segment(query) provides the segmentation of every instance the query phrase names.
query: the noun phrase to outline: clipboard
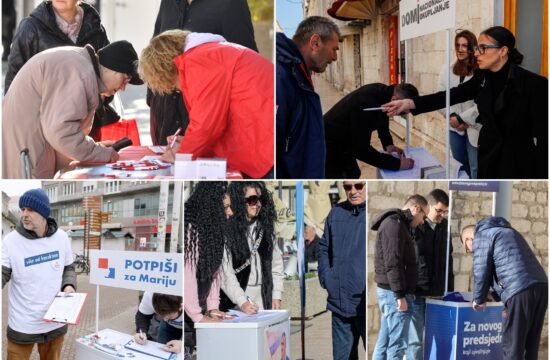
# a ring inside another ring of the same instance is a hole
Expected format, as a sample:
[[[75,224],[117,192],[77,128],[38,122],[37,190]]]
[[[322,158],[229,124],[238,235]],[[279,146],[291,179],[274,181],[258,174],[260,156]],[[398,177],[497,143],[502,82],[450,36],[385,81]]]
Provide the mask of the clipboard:
[[[161,344],[151,341],[147,341],[146,345],[141,345],[137,343],[133,339],[124,345],[124,348],[153,357],[154,358],[166,360],[171,360],[176,359],[176,354],[165,351],[160,348]]]
[[[88,293],[70,293],[66,295],[64,292],[58,292],[43,318],[44,322],[54,322],[74,325],[78,325],[87,297]]]

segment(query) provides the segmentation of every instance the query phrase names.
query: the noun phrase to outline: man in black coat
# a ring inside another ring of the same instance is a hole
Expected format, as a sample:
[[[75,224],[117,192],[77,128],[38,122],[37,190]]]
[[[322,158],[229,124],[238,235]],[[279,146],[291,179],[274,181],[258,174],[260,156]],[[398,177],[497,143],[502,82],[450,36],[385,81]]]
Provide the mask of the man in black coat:
[[[548,279],[544,269],[523,236],[513,228],[507,220],[501,217],[489,217],[479,222],[476,226],[467,226],[462,230],[461,239],[467,252],[473,252],[474,293],[472,307],[476,312],[480,307],[485,311],[490,286],[496,293],[496,297],[500,299],[504,305],[505,314],[502,325],[502,337],[503,359],[507,360],[516,359],[538,359],[538,350],[548,304]]]
[[[423,224],[415,228],[414,235],[414,245],[417,261],[416,260],[418,278],[413,305],[413,311],[411,323],[409,328],[408,343],[406,355],[407,359],[423,360],[423,337],[425,321],[426,296],[443,296],[445,292],[445,281],[447,254],[447,222],[446,217],[448,213],[449,199],[447,194],[442,189],[434,189],[427,196],[429,211]],[[448,291],[453,291],[454,287],[453,264],[451,255],[453,247],[450,243],[449,255]]]
[[[153,37],[165,31],[175,29],[188,30],[194,32],[211,33],[221,35],[229,42],[233,42],[257,51],[249,8],[246,0],[162,0],[155,24]],[[189,116],[184,104],[182,94],[176,91],[171,94],[165,95],[154,94],[148,89],[147,96],[147,103],[150,108],[150,131],[153,145],[166,145],[168,136],[174,134],[179,127],[184,131],[179,135],[183,135],[189,123]]]
[[[422,195],[412,195],[405,203],[403,209],[389,209],[374,217],[371,229],[377,231],[375,249],[375,280],[377,284],[377,298],[381,314],[380,329],[372,360],[393,359],[400,359],[404,356],[407,346],[409,327],[412,315],[413,303],[413,297],[417,282],[416,257],[411,232],[418,226],[423,224],[424,218],[429,210],[427,200]]]
[[[371,111],[364,111],[365,108],[375,108],[395,99],[404,99],[418,96],[418,91],[413,85],[404,83],[396,85],[387,86],[380,83],[373,83],[361,87],[347,95],[331,108],[324,116],[326,147],[327,145],[326,178],[336,179],[360,178],[360,170],[357,164],[357,159],[379,168],[391,170],[410,169],[414,164],[413,160],[404,156],[403,150],[394,145],[389,129],[389,119],[386,113],[379,110]],[[382,153],[370,145],[371,134],[376,130],[384,148],[388,153]],[[390,153],[394,153],[399,157],[394,157]]]

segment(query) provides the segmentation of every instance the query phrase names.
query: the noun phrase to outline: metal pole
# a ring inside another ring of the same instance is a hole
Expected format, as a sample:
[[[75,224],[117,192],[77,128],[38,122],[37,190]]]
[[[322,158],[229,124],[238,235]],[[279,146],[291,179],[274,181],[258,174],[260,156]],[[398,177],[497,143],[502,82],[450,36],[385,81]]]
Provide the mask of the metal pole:
[[[172,226],[170,242],[170,252],[177,252],[178,244],[180,240],[180,226],[182,210],[183,198],[183,181],[175,181],[174,184],[173,207],[172,218]]]
[[[494,200],[493,204],[494,208],[493,215],[496,216],[500,216],[510,221],[511,217],[512,201],[512,193],[513,183],[510,181],[501,181],[499,185],[499,191],[494,194]]]
[[[410,145],[410,113],[405,114],[406,128],[406,139],[405,154],[408,154],[409,149]],[[405,55],[404,62],[405,82],[408,83],[408,40],[404,40],[405,46]]]
[[[445,282],[444,295],[446,295],[449,287],[448,281],[449,277],[449,271],[452,271],[452,269],[449,269],[450,252],[451,236],[451,227],[452,201],[452,195],[453,191],[451,189],[449,192],[449,202],[448,215],[449,213],[447,224],[447,244],[446,259],[446,263]]]
[[[451,30],[447,28],[447,39],[446,56],[447,60],[446,73],[446,119],[446,129],[447,133],[446,152],[446,173],[448,180],[450,177],[450,151],[449,147],[450,137],[450,69],[451,57],[450,53],[451,41]]]
[[[100,294],[99,285],[96,285],[96,312],[95,333],[97,334],[99,330],[99,298]]]
[[[304,186],[302,181],[296,182],[296,235],[298,251],[298,269],[300,281],[301,316],[301,337],[302,359],[305,360],[305,318],[306,296],[305,269],[305,262],[304,225]]]

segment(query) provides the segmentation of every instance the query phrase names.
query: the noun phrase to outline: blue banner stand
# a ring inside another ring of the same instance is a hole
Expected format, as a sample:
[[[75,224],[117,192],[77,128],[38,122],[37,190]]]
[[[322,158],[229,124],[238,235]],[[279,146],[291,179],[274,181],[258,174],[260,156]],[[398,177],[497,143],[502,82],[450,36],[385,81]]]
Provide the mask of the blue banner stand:
[[[471,306],[471,302],[456,302],[426,299],[424,354],[424,360],[479,360],[501,360],[503,356],[502,349],[502,315],[503,305],[499,302],[488,303],[485,311],[480,309],[476,313]]]

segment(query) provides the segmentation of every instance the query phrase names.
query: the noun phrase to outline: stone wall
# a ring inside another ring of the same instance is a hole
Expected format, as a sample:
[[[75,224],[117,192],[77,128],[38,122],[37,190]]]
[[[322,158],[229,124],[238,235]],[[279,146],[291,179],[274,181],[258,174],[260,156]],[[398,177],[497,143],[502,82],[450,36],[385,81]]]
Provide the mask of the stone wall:
[[[376,16],[370,20],[370,24],[361,29],[350,29],[346,22],[331,18],[341,29],[344,40],[338,52],[338,61],[329,65],[325,73],[320,75],[345,94],[353,90],[355,86],[351,72],[359,72],[362,84],[378,82],[389,83],[388,46],[388,16],[398,15],[399,0],[387,0],[379,3]],[[439,73],[446,60],[447,35],[444,30],[436,33],[409,40],[408,67],[408,81],[416,86],[421,94],[429,94],[437,91]],[[441,161],[445,163],[445,144],[447,140],[445,120],[443,116],[436,112],[411,117],[411,145],[425,147]],[[469,29],[477,35],[484,29],[494,24],[494,10],[496,1],[478,0],[463,0],[456,2],[456,26],[451,31],[451,62],[455,62],[454,47],[454,35],[456,29]],[[310,0],[305,3],[305,16],[318,15],[328,17],[326,10],[332,2],[326,0]],[[353,48],[349,43],[355,31],[359,31],[361,47],[360,51],[361,61],[361,69],[354,66]],[[405,135],[405,121],[396,117],[390,124],[395,135],[403,139]]]
[[[536,182],[523,182],[513,182],[511,225],[526,238],[546,272],[548,268],[548,183],[544,181]],[[451,232],[452,236],[455,284],[455,291],[472,291],[473,287],[472,258],[471,254],[466,254],[460,240],[459,231],[465,226],[474,223],[492,214],[493,193],[479,192],[453,191],[452,196]],[[369,182],[368,191],[368,210],[369,226],[374,215],[388,208],[397,207],[401,208],[407,197],[416,193],[426,196],[433,188],[440,188],[447,191],[448,187],[447,182],[423,182]],[[367,256],[368,278],[367,320],[368,324],[368,352],[371,357],[377,337],[380,326],[380,314],[378,308],[376,294],[376,284],[374,280],[374,249],[376,232],[368,231],[368,252]],[[548,325],[546,320],[541,340],[539,359],[548,358]]]

